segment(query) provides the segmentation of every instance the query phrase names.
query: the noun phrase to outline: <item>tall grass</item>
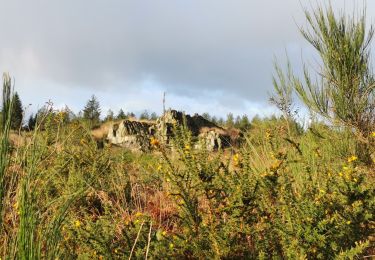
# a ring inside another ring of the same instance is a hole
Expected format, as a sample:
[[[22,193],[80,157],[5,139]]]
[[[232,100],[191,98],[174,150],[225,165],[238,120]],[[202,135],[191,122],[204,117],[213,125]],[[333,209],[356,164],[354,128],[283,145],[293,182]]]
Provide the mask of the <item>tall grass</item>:
[[[2,90],[3,90],[1,121],[1,133],[0,156],[0,212],[1,216],[0,221],[0,230],[2,230],[3,221],[2,223],[3,216],[2,218],[3,213],[5,188],[6,183],[5,176],[9,160],[9,151],[10,147],[9,140],[10,127],[11,123],[12,107],[13,94],[12,89],[12,82],[9,74],[3,73],[3,86]]]
[[[47,199],[46,193],[49,188],[48,184],[53,176],[48,171],[48,161],[58,154],[58,146],[49,146],[50,141],[62,144],[68,141],[70,135],[64,136],[64,140],[60,135],[63,123],[61,117],[55,118],[53,126],[57,131],[41,131],[40,126],[50,119],[52,113],[47,113],[36,125],[34,132],[27,134],[30,136],[29,140],[15,150],[9,140],[13,94],[11,80],[8,74],[4,74],[3,91],[2,122],[1,126],[0,169],[1,184],[0,188],[1,202],[1,244],[0,257],[7,259],[55,259],[61,257],[61,229],[72,205],[80,199],[91,184],[90,178],[85,183],[79,187],[66,192],[63,196]]]

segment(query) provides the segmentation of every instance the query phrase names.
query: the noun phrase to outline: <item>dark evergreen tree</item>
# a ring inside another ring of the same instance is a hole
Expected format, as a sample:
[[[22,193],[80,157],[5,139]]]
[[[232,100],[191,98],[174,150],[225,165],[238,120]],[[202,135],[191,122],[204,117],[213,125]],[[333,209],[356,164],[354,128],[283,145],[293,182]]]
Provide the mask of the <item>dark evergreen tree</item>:
[[[234,117],[232,113],[230,113],[227,115],[226,126],[227,127],[229,128],[234,126]]]
[[[122,109],[120,109],[117,116],[116,117],[117,120],[123,120],[128,118],[128,117],[124,112]]]
[[[209,121],[211,121],[211,117],[209,113],[207,112],[206,112],[202,114],[202,117]]]
[[[32,131],[35,129],[37,121],[37,114],[35,114],[35,116],[32,114],[31,114],[28,120],[28,125],[27,125],[29,130]]]
[[[237,116],[234,123],[234,127],[236,128],[240,128],[241,117],[239,116]]]
[[[150,119],[154,121],[157,120],[158,117],[156,113],[154,112],[152,112],[150,116]]]
[[[249,129],[251,125],[249,119],[247,115],[243,115],[241,118],[239,125],[239,128],[244,131]]]
[[[100,115],[101,111],[99,102],[95,96],[96,95],[92,95],[91,99],[88,100],[86,105],[84,109],[83,110],[83,118],[87,120],[90,120],[91,122],[96,123],[100,122]]]
[[[22,126],[23,118],[23,110],[22,103],[19,96],[17,92],[14,95],[13,100],[12,113],[11,128],[14,129],[18,129]]]
[[[217,121],[217,125],[221,126],[222,127],[225,125],[224,120],[221,116]]]
[[[140,118],[138,119],[143,120],[149,120],[150,118],[149,114],[147,110],[143,111],[140,115]]]

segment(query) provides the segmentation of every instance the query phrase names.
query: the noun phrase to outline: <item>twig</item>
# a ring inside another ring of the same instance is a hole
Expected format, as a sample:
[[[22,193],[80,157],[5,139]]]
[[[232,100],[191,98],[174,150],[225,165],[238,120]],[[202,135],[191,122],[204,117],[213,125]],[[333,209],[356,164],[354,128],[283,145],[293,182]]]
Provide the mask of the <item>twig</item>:
[[[132,256],[134,250],[140,234],[142,228],[144,223],[144,220],[141,224],[141,225],[136,238],[130,253],[130,255],[128,259],[130,260]]]
[[[148,237],[148,241],[146,253],[145,258],[147,260],[148,256],[149,248],[151,240],[152,223],[152,220],[150,223],[150,227]]]

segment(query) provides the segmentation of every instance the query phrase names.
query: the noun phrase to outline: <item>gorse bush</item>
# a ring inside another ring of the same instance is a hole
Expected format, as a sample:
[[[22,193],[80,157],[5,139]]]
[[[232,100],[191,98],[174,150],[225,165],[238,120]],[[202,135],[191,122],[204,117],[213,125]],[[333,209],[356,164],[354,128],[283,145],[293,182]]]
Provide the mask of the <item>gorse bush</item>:
[[[356,156],[349,156],[354,150],[354,143],[348,151],[347,144],[340,148],[346,150],[348,158],[339,158],[331,153],[331,141],[342,138],[346,133],[336,132],[337,136],[325,137],[332,140],[322,140],[311,132],[289,139],[285,123],[278,121],[267,131],[261,131],[263,144],[258,141],[250,141],[238,151],[231,154],[221,153],[213,155],[204,151],[191,150],[190,134],[182,129],[176,131],[175,143],[177,158],[171,159],[169,155],[163,154],[164,162],[159,168],[169,186],[167,191],[178,206],[179,221],[171,242],[174,246],[167,256],[175,258],[187,257],[200,258],[256,258],[260,257],[329,259],[348,255],[353,252],[359,254],[370,247],[369,240],[374,233],[373,213],[375,209],[374,190],[371,184],[373,179],[373,171],[360,164]],[[256,136],[255,130],[249,136]],[[279,129],[272,133],[270,129]]]

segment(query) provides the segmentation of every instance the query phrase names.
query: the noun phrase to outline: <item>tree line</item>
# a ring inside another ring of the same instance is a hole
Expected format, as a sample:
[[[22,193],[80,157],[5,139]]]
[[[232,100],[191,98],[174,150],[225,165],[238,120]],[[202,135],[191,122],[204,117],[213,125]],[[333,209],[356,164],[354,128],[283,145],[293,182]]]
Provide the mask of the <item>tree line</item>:
[[[94,94],[90,98],[86,103],[83,109],[78,114],[74,114],[69,108],[65,108],[65,121],[79,120],[81,119],[89,122],[93,125],[96,125],[105,122],[116,120],[134,119],[154,121],[160,116],[157,113],[144,110],[138,117],[132,112],[125,113],[123,109],[120,109],[116,115],[110,108],[103,118],[99,100]],[[25,110],[22,104],[19,94],[16,92],[14,96],[12,114],[11,128],[14,130],[24,129],[29,130],[33,130],[39,119],[48,113],[53,112],[51,107],[45,106],[38,110],[35,114],[31,114],[25,123],[24,116]],[[219,126],[229,128],[237,128],[243,130],[248,130],[251,125],[249,118],[246,114],[234,117],[233,113],[228,113],[226,117],[227,118],[212,116],[207,112],[202,114],[202,117],[214,123]]]

